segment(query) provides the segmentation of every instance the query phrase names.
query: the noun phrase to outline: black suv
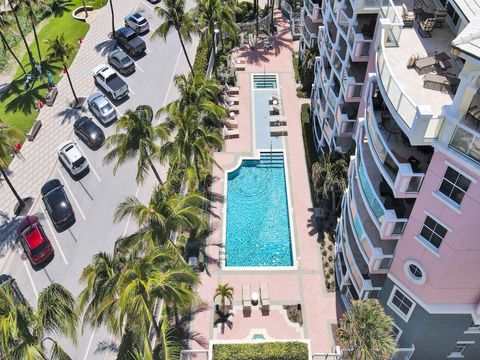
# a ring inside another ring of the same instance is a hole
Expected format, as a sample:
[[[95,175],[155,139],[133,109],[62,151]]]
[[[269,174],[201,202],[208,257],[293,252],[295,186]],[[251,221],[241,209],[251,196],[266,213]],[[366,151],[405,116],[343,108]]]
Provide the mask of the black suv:
[[[127,27],[123,27],[116,31],[116,39],[119,45],[124,48],[126,52],[127,52],[132,56],[138,55],[146,51],[146,45],[144,41],[137,35],[135,31]]]
[[[48,181],[42,186],[41,191],[42,199],[46,207],[46,209],[52,221],[55,228],[58,232],[65,230],[75,223],[75,214],[61,183],[58,179],[53,179]]]

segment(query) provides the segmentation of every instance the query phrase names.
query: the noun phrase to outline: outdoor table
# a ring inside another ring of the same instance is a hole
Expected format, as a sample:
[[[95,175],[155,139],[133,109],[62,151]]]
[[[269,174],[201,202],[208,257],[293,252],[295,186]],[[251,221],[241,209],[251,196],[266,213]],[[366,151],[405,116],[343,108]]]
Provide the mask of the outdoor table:
[[[252,305],[255,306],[258,304],[259,298],[259,294],[257,292],[253,292],[251,296]]]

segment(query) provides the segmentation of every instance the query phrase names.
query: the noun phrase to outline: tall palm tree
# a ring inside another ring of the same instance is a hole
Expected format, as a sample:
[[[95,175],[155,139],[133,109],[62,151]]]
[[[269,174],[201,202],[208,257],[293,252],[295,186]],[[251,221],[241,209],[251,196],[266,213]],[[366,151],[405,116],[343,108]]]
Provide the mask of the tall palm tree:
[[[207,203],[207,199],[197,193],[189,193],[183,196],[178,194],[172,194],[167,191],[165,187],[157,187],[152,194],[148,204],[143,204],[134,196],[129,197],[119,205],[115,212],[114,219],[118,222],[129,216],[133,216],[140,230],[131,235],[117,239],[116,250],[123,252],[127,252],[136,251],[150,244],[157,246],[167,244],[171,245],[174,250],[176,245],[171,241],[170,233],[181,230],[191,230],[199,228],[205,228],[206,224],[203,215],[202,207]]]
[[[351,313],[344,313],[339,323],[338,336],[340,345],[344,350],[346,358],[354,360],[389,360],[396,352],[397,346],[392,335],[393,321],[391,317],[385,314],[384,310],[377,300],[373,299],[369,299],[364,301],[354,301],[352,304],[352,309]]]
[[[232,287],[227,283],[223,283],[225,284],[219,284],[217,287],[213,298],[214,300],[218,297],[220,297],[220,302],[222,310],[222,313],[225,313],[226,300],[228,300],[232,305],[233,301],[233,287]]]
[[[324,154],[318,159],[320,160],[312,165],[312,181],[315,195],[318,201],[327,199],[330,193],[332,204],[332,209],[336,210],[336,192],[342,192],[347,188],[348,165],[343,156],[338,153],[332,153],[330,154]]]
[[[191,36],[195,31],[195,26],[189,14],[185,10],[185,0],[165,0],[162,7],[154,7],[157,14],[164,22],[152,33],[152,38],[159,37],[166,39],[167,35],[173,30],[176,30],[185,56],[192,74],[195,74],[186,49],[184,42],[191,42],[192,38]]]
[[[209,128],[198,122],[199,113],[195,107],[190,105],[182,109],[167,109],[167,121],[161,125],[171,132],[174,137],[171,141],[166,142],[161,148],[161,152],[158,156],[163,160],[169,159],[170,163],[174,162],[185,165],[185,175],[191,186],[196,182],[200,183],[202,179],[201,173],[201,169],[208,168],[212,163],[217,165],[211,153],[212,150],[221,150],[223,146],[223,139],[218,129],[213,128]]]
[[[8,50],[24,73],[25,75],[26,73],[25,68],[21,62],[18,58],[16,54],[10,46],[7,40],[4,35],[4,31],[12,29],[12,25],[5,11],[0,11],[0,39],[4,47],[4,49]]]
[[[14,17],[21,37],[25,46],[29,59],[29,60],[32,70],[35,69],[35,64],[34,59],[27,42],[26,39],[25,35],[21,27],[19,19],[17,15],[17,7],[12,4],[12,0],[8,0],[9,6]]]
[[[112,33],[112,38],[115,38],[116,36],[115,24],[115,20],[113,4],[113,0],[109,0],[111,13],[111,17]]]
[[[221,0],[197,0],[197,5],[194,12],[197,19],[199,28],[202,32],[203,36],[212,41],[212,47],[215,43],[215,29],[219,28],[223,43],[223,37],[222,32],[225,31],[235,41],[240,30],[236,23],[234,9],[229,2],[227,3]]]
[[[22,198],[18,193],[12,184],[5,170],[7,166],[12,148],[15,143],[16,139],[18,139],[20,134],[17,130],[3,123],[0,118],[0,172],[13,194],[17,200],[19,205],[18,210],[22,210],[25,206],[25,202]]]
[[[193,75],[188,77],[183,74],[174,76],[174,83],[177,89],[178,95],[178,99],[162,108],[156,114],[157,118],[166,113],[173,113],[178,109],[184,110],[187,106],[194,106],[199,112],[199,117],[203,122],[207,126],[213,125],[217,127],[222,127],[228,115],[228,111],[225,107],[218,104],[221,99],[222,93],[222,89],[215,80],[207,79],[200,74]]]
[[[35,10],[37,9],[41,9],[50,10],[50,7],[42,0],[23,0],[23,4],[27,7],[28,16],[29,16],[36,44],[38,55],[39,62],[43,61],[42,60],[42,57],[38,38],[36,29],[36,25],[38,20],[35,14]]]
[[[68,338],[76,344],[76,338],[78,318],[76,311],[75,299],[70,292],[59,284],[53,283],[39,293],[37,306],[35,310],[27,303],[16,299],[13,291],[0,287],[0,353],[7,354],[7,359],[70,359],[55,337],[60,335]]]
[[[47,56],[47,60],[54,61],[59,61],[61,62],[67,76],[71,90],[75,99],[75,105],[74,107],[78,105],[79,101],[78,99],[72,83],[68,69],[69,58],[74,52],[75,48],[73,44],[70,44],[65,41],[64,34],[63,34],[53,39],[46,39],[46,43],[48,44]]]
[[[169,134],[165,127],[153,125],[153,110],[148,106],[139,106],[134,111],[128,110],[116,123],[116,133],[107,138],[104,145],[107,149],[111,149],[103,159],[106,164],[116,161],[113,171],[115,174],[119,167],[128,161],[137,158],[137,169],[136,180],[138,184],[142,184],[151,169],[160,184],[164,184],[153,162],[152,158],[159,154],[160,149],[156,143],[157,140],[166,140]]]

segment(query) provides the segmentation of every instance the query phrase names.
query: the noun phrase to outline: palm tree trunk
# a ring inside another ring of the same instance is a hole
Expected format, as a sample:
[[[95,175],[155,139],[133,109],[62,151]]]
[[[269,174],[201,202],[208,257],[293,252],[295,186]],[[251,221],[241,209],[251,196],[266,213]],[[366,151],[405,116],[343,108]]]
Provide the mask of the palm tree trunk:
[[[34,63],[33,56],[30,50],[24,34],[22,29],[21,28],[20,24],[16,11],[13,6],[11,0],[8,0],[9,6],[14,16],[16,23],[25,46],[29,57],[30,64],[32,68],[32,70],[35,68]]]
[[[18,58],[14,51],[12,50],[4,36],[2,32],[0,32],[0,38],[2,42],[4,45],[14,58],[24,73],[25,75],[26,73],[26,72],[21,62]]]
[[[5,171],[1,166],[0,168],[0,172],[5,180],[7,184],[17,200],[20,205],[20,209],[21,208],[25,207],[25,203],[23,199],[21,198],[16,190],[10,181]]]
[[[153,172],[159,183],[159,184],[163,186],[163,182],[160,176],[151,159],[149,157],[147,161],[148,161],[149,165]]]
[[[39,43],[35,23],[35,16],[32,8],[30,3],[28,2],[26,3],[29,9],[29,15],[32,26],[32,28],[34,35],[35,40],[38,54],[39,60],[40,63],[42,59]]]
[[[178,309],[176,304],[174,302],[173,305],[175,319],[175,323],[177,327],[180,321],[180,319]]]
[[[89,17],[88,16],[88,12],[86,8],[85,0],[82,0],[82,3],[85,14],[85,18]]]
[[[177,28],[177,32],[182,48],[184,53],[188,64],[190,68],[191,72],[193,76],[195,75],[194,72],[192,65],[188,56],[188,54],[185,47],[182,37],[179,30]]]
[[[65,64],[63,64],[69,83],[70,86],[75,99],[75,106],[77,106],[79,102],[79,101],[75,92],[70,76],[69,72]]]
[[[259,31],[259,27],[258,10],[259,2],[258,0],[254,0],[254,9],[256,25],[256,39],[258,39]]]
[[[112,29],[112,38],[115,38],[115,26],[114,15],[113,0],[108,1],[110,2],[111,15]]]
[[[275,25],[274,20],[274,0],[272,0],[271,3],[271,31],[272,37],[274,34]]]
[[[281,10],[281,1],[283,0],[278,0],[278,9]]]

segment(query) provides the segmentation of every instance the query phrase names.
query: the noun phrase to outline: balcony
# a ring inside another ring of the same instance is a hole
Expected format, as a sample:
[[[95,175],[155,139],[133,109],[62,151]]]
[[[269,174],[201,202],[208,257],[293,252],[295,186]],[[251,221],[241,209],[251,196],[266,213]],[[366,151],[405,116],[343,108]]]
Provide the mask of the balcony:
[[[363,87],[365,82],[365,78],[367,67],[367,63],[358,63],[356,62],[351,64],[349,68],[344,70],[342,82],[344,89],[345,96],[345,100],[349,102],[359,102],[362,95]]]
[[[305,16],[305,12],[302,12],[301,18],[302,28],[302,35],[305,40],[305,42],[306,46],[310,48],[314,46],[316,46],[317,36],[319,27],[319,23],[314,23],[310,17],[309,16]]]
[[[381,38],[376,50],[376,66],[380,91],[390,111],[399,125],[407,136],[412,144],[422,144],[426,142],[430,142],[437,137],[440,126],[440,116],[443,106],[451,105],[454,94],[451,90],[443,92],[430,89],[424,87],[424,77],[425,71],[406,67],[407,62],[413,54],[419,54],[422,58],[435,52],[449,54],[451,49],[451,43],[455,35],[450,31],[448,26],[433,30],[431,38],[421,38],[414,28],[401,28],[401,24],[394,23],[389,19],[381,19]],[[456,74],[460,73],[461,68],[452,57],[448,62],[450,66],[448,72]],[[433,72],[433,67],[425,70]]]
[[[304,0],[304,7],[309,16],[313,22],[321,22],[322,20],[321,8],[322,6],[322,0]]]
[[[395,197],[391,189],[382,176],[370,150],[363,125],[360,125],[357,131],[357,147],[355,164],[358,184],[361,191],[360,192],[365,202],[372,219],[380,233],[382,238],[395,238],[403,234],[406,225],[414,204],[414,199],[399,199]]]
[[[335,24],[331,21],[330,20],[327,24],[326,29],[327,36],[331,45],[333,46],[336,44],[337,36],[337,28]]]
[[[433,148],[430,146],[411,146],[408,139],[386,109],[385,104],[379,92],[374,95],[374,84],[371,83],[367,99],[365,120],[366,128],[366,133],[370,150],[380,171],[393,191],[396,197],[409,197],[416,196],[419,191],[433,154]]]
[[[337,106],[335,117],[336,122],[335,127],[337,129],[337,133],[344,136],[347,135],[351,138],[354,131],[356,120],[356,115],[358,111],[358,103],[350,104],[352,103],[345,103],[340,106]]]
[[[348,38],[349,48],[350,46],[351,57],[353,61],[368,61],[369,57],[375,29],[377,16],[374,14],[359,14],[357,17],[357,23],[351,26],[350,27]]]
[[[480,94],[477,93],[474,97],[472,102],[465,116],[457,126],[451,139],[449,146],[460,152],[480,164]]]

